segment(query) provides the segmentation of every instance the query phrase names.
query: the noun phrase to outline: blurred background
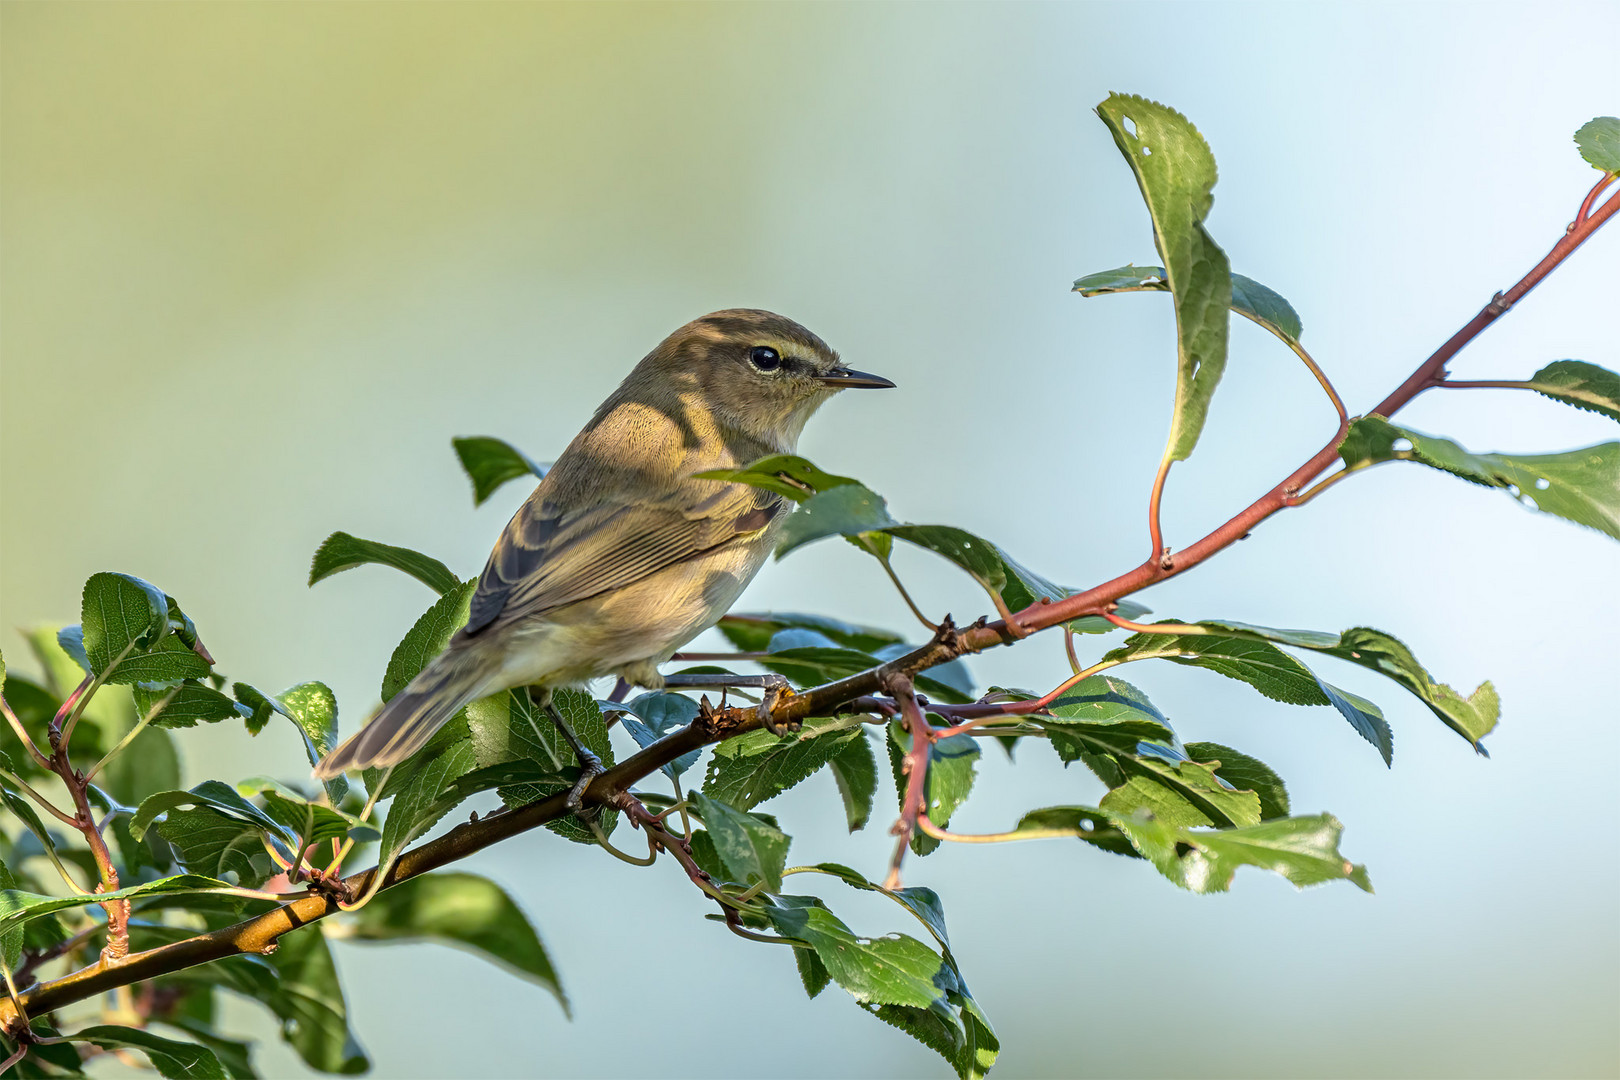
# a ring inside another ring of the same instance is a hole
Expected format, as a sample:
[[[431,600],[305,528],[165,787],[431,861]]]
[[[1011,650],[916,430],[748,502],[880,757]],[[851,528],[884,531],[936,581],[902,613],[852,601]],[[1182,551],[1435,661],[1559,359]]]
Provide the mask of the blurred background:
[[[1558,238],[1594,178],[1570,137],[1592,115],[1620,112],[1616,5],[1013,5],[43,4],[0,6],[0,484],[0,648],[26,670],[19,627],[76,620],[82,579],[105,568],[144,576],[181,599],[226,672],[268,688],[319,678],[336,688],[349,731],[374,707],[385,658],[432,595],[392,570],[365,568],[306,591],[308,556],[332,529],[423,549],[470,576],[524,493],[516,483],[475,511],[448,439],[490,433],[549,461],[635,361],[679,323],[721,306],[763,306],[794,316],[900,390],[834,401],[808,428],[804,452],[885,492],[897,517],[979,530],[1049,578],[1086,586],[1136,564],[1172,386],[1173,317],[1162,295],[1083,300],[1067,291],[1077,275],[1156,257],[1136,186],[1091,107],[1116,88],[1172,103],[1202,128],[1222,167],[1210,227],[1239,270],[1283,292],[1353,411],[1367,408]],[[1003,1042],[1001,1076],[1613,1076],[1620,1068],[1620,929],[1614,837],[1620,551],[1612,541],[1435,472],[1392,465],[1272,521],[1214,563],[1142,597],[1161,615],[1328,629],[1367,623],[1401,635],[1441,681],[1499,686],[1504,716],[1484,760],[1394,685],[1327,660],[1334,681],[1381,702],[1397,733],[1392,771],[1332,711],[1276,705],[1237,683],[1172,665],[1131,671],[1188,738],[1226,741],[1265,759],[1288,779],[1296,812],[1334,811],[1379,892],[1292,886],[1247,869],[1227,896],[1182,894],[1142,864],[1061,842],[940,850],[906,876],[943,893],[957,954]],[[940,1076],[941,1061],[833,991],[807,1002],[787,954],[728,936],[672,864],[641,871],[538,832],[472,860],[520,899],[548,943],[574,1005],[571,1023],[543,990],[438,946],[336,946],[355,1024],[380,1076]],[[1235,319],[1230,366],[1198,453],[1170,476],[1166,538],[1186,544],[1273,484],[1332,433],[1330,408],[1291,354]],[[1620,235],[1611,227],[1456,361],[1459,378],[1521,378],[1558,357],[1620,366],[1614,318]],[[1483,391],[1422,397],[1401,419],[1479,450],[1548,451],[1614,438],[1613,424],[1527,394]],[[829,541],[766,568],[740,606],[824,612],[905,629],[910,619],[872,561]],[[997,831],[1034,806],[1096,799],[1099,785],[1029,746],[1017,772],[987,750],[977,790],[952,827]],[[795,837],[791,862],[835,860],[882,872],[892,791],[865,833],[846,838],[834,784],[824,773],[769,805]],[[188,780],[304,771],[292,730],[219,727],[184,734]],[[982,593],[942,561],[906,552],[900,566],[927,609],[969,619],[987,609]],[[980,681],[1047,687],[1068,672],[1057,637],[973,661]],[[244,1004],[221,1026],[261,1037],[265,1075],[304,1075],[265,1017]],[[891,905],[829,885],[829,901],[864,933],[907,930]]]

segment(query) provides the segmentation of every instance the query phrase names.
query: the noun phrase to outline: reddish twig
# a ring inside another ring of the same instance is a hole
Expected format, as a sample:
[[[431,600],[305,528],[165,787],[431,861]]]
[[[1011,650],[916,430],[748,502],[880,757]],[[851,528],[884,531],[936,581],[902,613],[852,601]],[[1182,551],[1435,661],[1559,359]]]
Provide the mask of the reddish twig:
[[[888,687],[898,703],[903,720],[911,739],[911,746],[903,761],[902,768],[907,780],[900,816],[890,832],[898,838],[883,888],[891,891],[900,887],[900,869],[907,848],[925,804],[928,767],[935,735],[923,712],[908,676],[896,676]]]

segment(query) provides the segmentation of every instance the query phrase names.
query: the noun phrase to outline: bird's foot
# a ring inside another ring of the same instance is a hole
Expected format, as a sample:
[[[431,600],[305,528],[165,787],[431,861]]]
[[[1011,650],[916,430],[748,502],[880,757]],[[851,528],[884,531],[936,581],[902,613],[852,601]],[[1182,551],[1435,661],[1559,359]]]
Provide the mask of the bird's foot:
[[[583,804],[583,797],[591,782],[606,771],[599,757],[591,751],[582,749],[578,754],[580,769],[580,775],[566,797],[565,804],[571,812],[582,818],[594,817],[599,808],[593,807],[587,812]]]
[[[794,720],[779,724],[775,720],[773,714],[775,708],[785,696],[790,696],[793,692],[786,678],[778,675],[764,677],[770,680],[763,684],[763,698],[757,710],[762,726],[771,733],[779,737],[799,731],[802,726],[801,722]]]

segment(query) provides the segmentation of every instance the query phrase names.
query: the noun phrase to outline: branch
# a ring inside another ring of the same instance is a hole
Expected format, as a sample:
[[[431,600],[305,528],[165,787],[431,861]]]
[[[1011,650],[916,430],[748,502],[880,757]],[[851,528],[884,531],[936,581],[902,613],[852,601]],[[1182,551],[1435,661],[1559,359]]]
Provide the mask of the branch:
[[[1252,528],[1291,503],[1303,488],[1337,461],[1338,437],[1250,506],[1176,556],[1168,569],[1155,557],[1112,580],[1060,600],[1036,602],[1013,616],[1019,628],[983,620],[959,631],[946,618],[927,644],[882,665],[783,698],[772,711],[772,720],[779,725],[814,717],[881,708],[872,695],[906,684],[918,672],[1085,615],[1106,614],[1124,596],[1193,568],[1247,535]],[[18,1008],[36,1016],[113,989],[233,955],[274,951],[278,937],[339,911],[334,897],[311,893],[227,928],[128,956],[120,962],[93,966],[21,991],[15,999],[0,999],[0,1027],[11,1031],[20,1019]],[[1372,411],[1388,418],[1424,390],[1442,383],[1447,362],[1531,290],[1620,209],[1620,196],[1574,222],[1548,255],[1509,291],[1498,295]],[[383,889],[458,861],[492,845],[569,814],[562,793],[509,812],[469,822],[402,854],[377,886]],[[606,771],[583,794],[591,804],[613,804],[637,782],[685,753],[762,727],[758,709],[734,708],[709,712]],[[344,879],[352,895],[362,895],[372,887],[373,868]],[[983,706],[1010,715],[1027,702]],[[974,706],[954,706],[951,714],[965,717]]]

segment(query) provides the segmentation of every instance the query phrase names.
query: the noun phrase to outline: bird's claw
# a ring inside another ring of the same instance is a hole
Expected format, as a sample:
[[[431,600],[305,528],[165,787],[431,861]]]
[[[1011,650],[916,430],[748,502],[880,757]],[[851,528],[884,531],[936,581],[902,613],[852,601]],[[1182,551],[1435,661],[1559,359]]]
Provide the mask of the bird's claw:
[[[763,727],[772,734],[778,737],[799,731],[802,726],[801,722],[794,720],[779,725],[774,719],[773,711],[784,696],[790,696],[792,691],[785,677],[778,675],[764,686],[762,700],[757,709],[757,714]]]
[[[598,756],[588,751],[584,751],[579,755],[580,775],[566,797],[565,804],[570,811],[584,819],[594,815],[597,808],[593,807],[588,814],[583,805],[583,795],[593,780],[598,776],[603,774],[606,770]]]

